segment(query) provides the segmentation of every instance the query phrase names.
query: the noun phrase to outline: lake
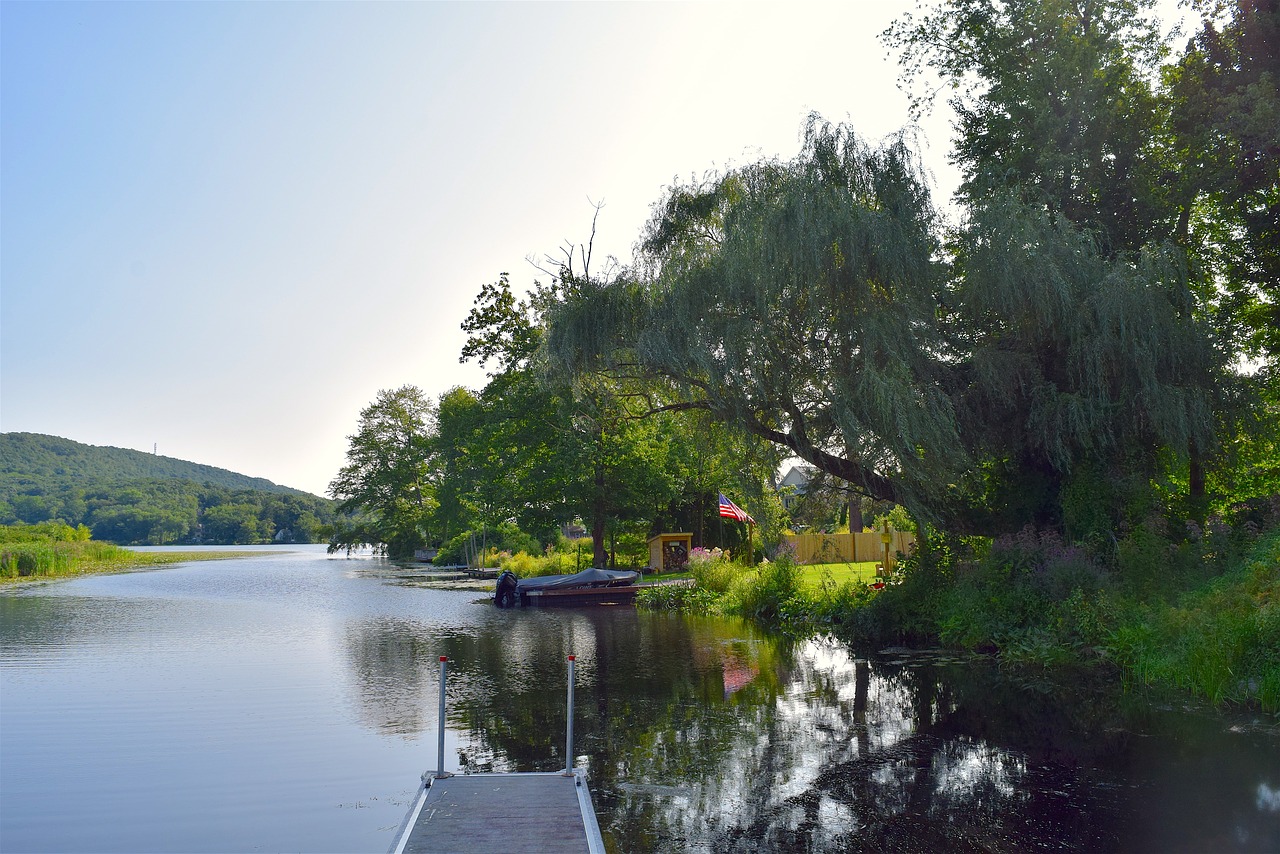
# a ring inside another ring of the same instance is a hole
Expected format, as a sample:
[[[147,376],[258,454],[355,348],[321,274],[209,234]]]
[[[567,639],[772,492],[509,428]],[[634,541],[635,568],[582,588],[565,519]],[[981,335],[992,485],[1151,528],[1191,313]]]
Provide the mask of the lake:
[[[1186,701],[1160,702],[1095,678],[1009,672],[985,658],[948,652],[860,651],[819,639],[788,641],[735,621],[647,613],[624,607],[553,611],[495,609],[477,593],[422,589],[379,558],[347,559],[310,546],[249,557],[4,589],[0,594],[0,849],[5,852],[386,851],[425,770],[436,768],[439,655],[450,657],[445,759],[448,770],[552,770],[564,767],[566,656],[577,655],[575,762],[588,770],[605,843],[614,851],[1280,851],[1280,730],[1273,716],[1217,713]]]

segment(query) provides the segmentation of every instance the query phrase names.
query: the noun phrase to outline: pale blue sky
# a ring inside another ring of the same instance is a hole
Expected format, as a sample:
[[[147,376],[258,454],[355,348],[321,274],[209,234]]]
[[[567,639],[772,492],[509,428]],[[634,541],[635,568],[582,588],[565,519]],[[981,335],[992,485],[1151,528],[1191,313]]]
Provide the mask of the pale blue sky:
[[[872,139],[893,132],[907,120],[895,65],[875,36],[911,2],[836,4],[28,3],[0,2],[0,430],[56,434],[85,443],[151,450],[321,493],[340,466],[361,409],[382,389],[412,383],[435,395],[454,385],[482,386],[482,371],[458,364],[462,321],[481,285],[507,270],[521,289],[537,275],[526,259],[588,236],[593,200],[604,200],[596,249],[626,259],[652,204],[672,180],[763,155],[793,155],[808,112],[848,121]],[[928,162],[946,194],[955,181],[946,163],[947,122],[939,115],[925,128]]]

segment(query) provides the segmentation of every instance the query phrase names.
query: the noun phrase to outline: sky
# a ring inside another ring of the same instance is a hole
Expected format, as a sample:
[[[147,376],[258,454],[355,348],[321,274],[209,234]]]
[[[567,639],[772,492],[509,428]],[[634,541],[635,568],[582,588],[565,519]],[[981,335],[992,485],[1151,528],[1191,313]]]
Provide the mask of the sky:
[[[601,203],[594,253],[627,260],[654,203],[673,182],[765,157],[796,155],[805,119],[813,111],[878,141],[909,121],[895,61],[877,35],[913,2],[786,3],[31,3],[0,2],[0,431],[47,433],[89,444],[130,448],[221,467],[323,495],[341,465],[361,411],[381,390],[412,384],[435,396],[457,385],[483,387],[483,369],[459,363],[463,322],[480,287],[506,271],[518,292],[543,275],[529,263],[589,237],[594,203]],[[940,110],[919,128],[923,157],[945,199],[958,181],[947,159],[950,119]]]

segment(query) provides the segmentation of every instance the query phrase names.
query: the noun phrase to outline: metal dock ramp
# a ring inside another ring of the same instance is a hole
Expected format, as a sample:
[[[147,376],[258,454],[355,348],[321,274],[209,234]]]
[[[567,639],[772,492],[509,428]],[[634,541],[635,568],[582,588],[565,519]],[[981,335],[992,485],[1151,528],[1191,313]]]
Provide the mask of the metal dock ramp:
[[[571,773],[490,773],[427,778],[398,835],[390,854],[436,854],[441,851],[474,854],[525,851],[553,854],[604,854],[605,850],[583,771]]]
[[[566,742],[566,769],[556,772],[483,773],[455,775],[444,772],[445,716],[447,657],[440,657],[440,692],[438,758],[437,772],[427,773],[388,854],[435,854],[452,851],[461,854],[502,854],[525,851],[553,854],[606,854],[586,780],[586,771],[573,768],[573,699],[575,655],[568,658],[568,678]]]

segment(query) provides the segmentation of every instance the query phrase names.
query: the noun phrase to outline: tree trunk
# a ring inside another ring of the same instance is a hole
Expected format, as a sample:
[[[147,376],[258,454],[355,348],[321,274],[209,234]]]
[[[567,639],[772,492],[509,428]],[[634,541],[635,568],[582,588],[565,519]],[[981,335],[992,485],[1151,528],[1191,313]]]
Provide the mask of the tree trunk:
[[[1193,441],[1189,447],[1189,509],[1196,521],[1203,525],[1205,516],[1206,474],[1204,469],[1202,455],[1197,445]]]

